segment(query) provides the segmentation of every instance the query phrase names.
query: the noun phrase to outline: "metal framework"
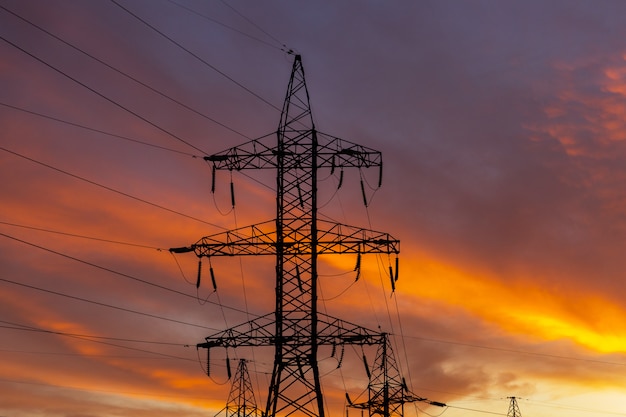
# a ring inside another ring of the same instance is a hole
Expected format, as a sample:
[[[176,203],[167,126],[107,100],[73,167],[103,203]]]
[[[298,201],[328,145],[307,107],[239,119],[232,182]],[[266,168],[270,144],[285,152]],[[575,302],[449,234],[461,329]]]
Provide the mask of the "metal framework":
[[[379,416],[385,417],[398,416],[402,417],[404,414],[404,404],[418,401],[441,407],[447,406],[443,403],[429,400],[425,398],[414,395],[409,391],[405,381],[401,376],[399,368],[395,359],[389,338],[387,334],[383,333],[383,339],[381,344],[379,344],[371,373],[365,357],[363,358],[369,378],[368,391],[368,401],[357,403],[353,403],[346,392],[346,397],[351,408],[368,410],[370,417]]]
[[[273,255],[276,259],[275,311],[269,314],[207,337],[197,347],[202,348],[249,346],[275,346],[274,362],[265,412],[266,417],[298,415],[325,417],[324,402],[317,361],[319,345],[370,345],[383,343],[384,336],[378,332],[319,313],[317,305],[317,259],[320,254],[368,253],[399,254],[399,242],[388,234],[346,225],[318,220],[317,207],[318,170],[327,169],[331,171],[351,167],[363,168],[376,167],[382,172],[382,157],[380,152],[317,131],[313,122],[301,58],[296,54],[277,132],[277,143],[272,146],[261,140],[254,140],[204,158],[213,164],[213,169],[239,170],[256,169],[276,169],[277,208],[275,220],[204,237],[191,246],[169,249],[174,253],[193,252],[199,257],[254,255]]]
[[[240,359],[237,368],[233,381],[225,409],[226,413],[226,417],[258,417],[260,413],[258,409],[247,367],[247,361],[244,359]]]
[[[510,399],[509,408],[507,413],[507,417],[520,417],[522,416],[521,412],[517,403],[517,397],[513,396],[509,397],[506,397]]]

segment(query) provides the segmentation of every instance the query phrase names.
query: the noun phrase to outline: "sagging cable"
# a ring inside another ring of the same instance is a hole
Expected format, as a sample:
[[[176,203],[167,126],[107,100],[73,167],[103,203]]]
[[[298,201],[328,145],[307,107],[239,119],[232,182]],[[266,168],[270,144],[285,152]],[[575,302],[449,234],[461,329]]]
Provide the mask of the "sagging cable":
[[[210,349],[207,348],[207,369],[206,373],[209,378],[210,376]]]

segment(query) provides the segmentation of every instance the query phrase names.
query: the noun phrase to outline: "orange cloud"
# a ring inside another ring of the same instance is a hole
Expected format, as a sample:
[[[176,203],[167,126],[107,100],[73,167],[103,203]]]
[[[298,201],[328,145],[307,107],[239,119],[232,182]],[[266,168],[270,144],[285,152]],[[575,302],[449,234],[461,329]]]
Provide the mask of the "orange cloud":
[[[596,352],[605,353],[626,353],[626,313],[621,306],[600,295],[573,289],[555,289],[545,288],[533,280],[521,278],[500,279],[478,271],[471,272],[466,269],[459,269],[447,262],[431,259],[423,259],[419,262],[409,260],[404,262],[410,270],[417,271],[421,283],[403,284],[402,289],[416,297],[435,300],[462,308],[490,323],[495,323],[510,334],[520,334],[537,340],[550,341],[567,339]]]

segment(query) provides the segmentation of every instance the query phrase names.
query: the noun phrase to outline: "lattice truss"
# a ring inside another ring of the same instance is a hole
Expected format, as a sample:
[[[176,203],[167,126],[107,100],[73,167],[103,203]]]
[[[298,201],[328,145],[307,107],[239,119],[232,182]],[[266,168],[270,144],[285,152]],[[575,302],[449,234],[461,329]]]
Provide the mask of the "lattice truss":
[[[371,372],[365,356],[363,358],[369,381],[367,392],[368,396],[367,401],[359,402],[353,402],[346,393],[346,397],[351,408],[367,410],[370,417],[378,416],[387,417],[404,415],[404,404],[418,401],[441,407],[446,405],[443,403],[429,400],[423,397],[417,396],[410,392],[401,373],[393,352],[389,335],[383,332],[381,342],[378,347]]]
[[[359,255],[368,253],[399,254],[399,241],[388,234],[347,225],[317,220],[317,177],[319,169],[380,168],[382,177],[382,157],[380,152],[316,131],[312,117],[301,58],[296,55],[277,133],[277,142],[271,145],[267,138],[251,141],[205,158],[217,170],[277,169],[277,208],[275,220],[203,237],[191,246],[170,249],[174,253],[194,252],[199,258],[217,256],[273,255],[276,259],[276,304],[274,312],[207,337],[197,347],[202,348],[249,346],[274,346],[276,351],[265,413],[266,417],[298,415],[324,417],[324,405],[317,359],[318,346],[323,345],[366,344],[370,345],[383,343],[383,334],[319,313],[317,307],[317,256],[324,254],[354,253]]]
[[[247,360],[240,358],[229,394],[225,410],[226,417],[259,417],[261,414],[257,406],[256,400],[247,368]]]

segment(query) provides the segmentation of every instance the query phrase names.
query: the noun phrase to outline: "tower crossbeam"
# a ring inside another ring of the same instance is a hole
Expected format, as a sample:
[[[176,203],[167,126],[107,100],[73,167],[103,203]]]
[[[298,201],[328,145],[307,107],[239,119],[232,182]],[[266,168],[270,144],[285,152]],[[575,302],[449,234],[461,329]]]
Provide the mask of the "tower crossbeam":
[[[197,344],[198,348],[208,348],[220,347],[227,348],[273,346],[278,342],[274,332],[276,324],[274,313],[269,313],[218,333],[205,337],[205,342]],[[377,345],[385,341],[385,336],[380,333],[346,321],[323,314],[318,314],[318,330],[317,339],[318,345],[337,346],[345,344],[356,345]],[[295,346],[307,346],[310,342],[310,335],[282,335],[281,343],[288,343]]]
[[[362,168],[377,167],[382,170],[382,154],[378,151],[331,135],[316,131],[316,135],[318,139],[318,153],[317,168],[338,168],[353,167]],[[256,139],[203,158],[207,161],[212,163],[216,169],[238,170],[259,169],[272,169],[277,167],[279,153],[283,156],[290,152],[289,155],[294,155],[294,151],[285,151],[281,153],[275,147],[265,143],[269,135],[261,139]],[[296,158],[295,163],[302,162]]]
[[[203,237],[191,246],[169,249],[174,253],[194,252],[199,257],[224,256],[259,255],[276,255],[279,246],[276,230],[271,228],[275,225],[274,220]],[[316,254],[347,254],[376,253],[399,254],[399,242],[387,233],[380,232],[332,222],[318,221],[318,233]],[[311,240],[303,237],[291,240],[283,240],[281,249],[283,253],[307,255],[312,253]]]

